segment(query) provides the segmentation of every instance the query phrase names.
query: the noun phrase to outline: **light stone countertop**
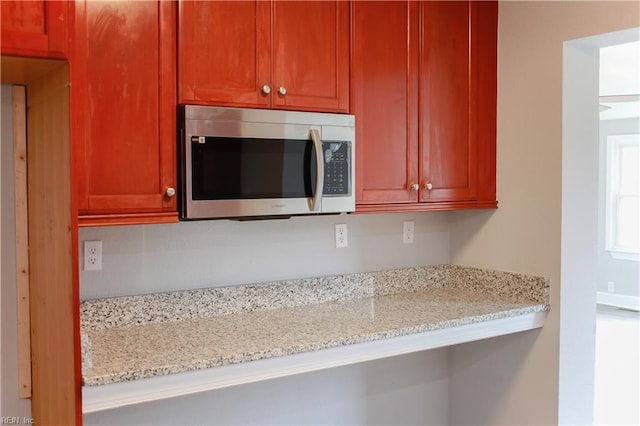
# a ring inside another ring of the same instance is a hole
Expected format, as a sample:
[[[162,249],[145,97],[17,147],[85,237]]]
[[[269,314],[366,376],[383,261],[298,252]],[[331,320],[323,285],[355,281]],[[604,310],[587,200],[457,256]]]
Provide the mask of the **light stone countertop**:
[[[83,377],[85,386],[102,385],[210,368],[390,338],[548,310],[548,282],[543,278],[519,274],[446,265],[406,269],[233,287],[85,301],[81,305]]]

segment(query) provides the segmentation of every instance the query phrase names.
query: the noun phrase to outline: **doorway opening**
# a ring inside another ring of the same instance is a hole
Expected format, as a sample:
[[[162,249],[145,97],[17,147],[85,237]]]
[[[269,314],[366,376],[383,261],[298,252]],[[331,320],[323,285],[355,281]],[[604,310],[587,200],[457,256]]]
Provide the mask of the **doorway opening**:
[[[600,119],[599,107],[601,103],[599,87],[600,67],[600,49],[633,42],[640,40],[640,27],[628,30],[589,37],[565,42],[563,52],[563,125],[561,278],[562,282],[560,314],[562,318],[560,328],[560,387],[561,409],[560,418],[566,421],[584,419],[585,409],[593,414],[596,359],[596,297],[599,286],[598,257],[603,238],[599,234],[599,219],[603,211],[600,206],[601,189],[600,171]],[[621,389],[608,389],[607,393],[628,392]],[[615,420],[596,418],[597,422],[611,423]],[[628,366],[629,370],[635,369],[637,378],[637,355],[634,365]],[[637,350],[637,341],[629,346]],[[636,405],[630,408],[637,414],[638,410]],[[628,377],[634,372],[628,371]]]

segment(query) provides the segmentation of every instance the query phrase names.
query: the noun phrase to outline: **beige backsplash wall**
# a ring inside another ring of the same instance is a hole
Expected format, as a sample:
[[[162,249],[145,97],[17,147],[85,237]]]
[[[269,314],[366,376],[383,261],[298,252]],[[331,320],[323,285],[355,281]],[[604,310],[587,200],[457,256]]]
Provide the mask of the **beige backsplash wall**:
[[[103,269],[99,271],[83,271],[80,264],[80,284],[81,298],[85,299],[211,287],[285,279],[370,271],[415,266],[449,263],[449,212],[428,212],[427,213],[346,215],[299,217],[286,220],[268,220],[243,222],[224,220],[185,222],[169,225],[145,225],[87,228],[80,229],[80,251],[84,240],[103,240]],[[334,227],[335,223],[347,223],[349,247],[337,249],[334,245]],[[405,220],[415,221],[415,238],[413,244],[402,244],[402,227]]]
[[[594,89],[592,102],[569,103],[563,92],[563,73],[572,68],[563,63],[563,54],[567,54],[566,41],[640,26],[640,4],[636,1],[499,1],[498,59],[497,192],[500,208],[494,213],[459,212],[452,215],[451,263],[527,273],[549,277],[551,310],[541,331],[508,336],[495,340],[457,346],[450,351],[450,423],[455,424],[590,424],[593,412],[589,402],[592,397],[593,371],[583,367],[593,355],[593,339],[595,331],[595,285],[591,296],[593,303],[583,309],[569,312],[564,306],[576,304],[578,290],[568,298],[569,290],[587,288],[590,283],[577,281],[561,282],[561,243],[563,200],[563,178],[576,170],[563,169],[563,154],[567,155],[567,129],[563,129],[563,103],[570,105],[573,116],[589,108],[597,122],[597,75],[592,76],[593,69],[579,67],[581,78],[593,77],[595,84],[579,92],[588,97]],[[571,142],[571,148],[584,144],[585,148],[576,163],[588,164],[597,149],[597,124],[580,120],[579,128],[593,129],[592,142],[585,138]],[[597,167],[591,185],[585,180],[578,180],[588,195],[596,199]],[[593,215],[596,210],[591,208],[572,220],[574,225]]]

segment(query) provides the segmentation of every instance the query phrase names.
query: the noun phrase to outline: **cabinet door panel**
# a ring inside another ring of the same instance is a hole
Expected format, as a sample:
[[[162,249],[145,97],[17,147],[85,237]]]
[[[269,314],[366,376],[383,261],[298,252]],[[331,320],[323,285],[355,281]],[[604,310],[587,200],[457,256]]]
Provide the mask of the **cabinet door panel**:
[[[144,213],[176,210],[175,198],[164,197],[166,187],[175,187],[175,42],[174,23],[175,13],[171,2],[104,2],[88,1],[81,4],[77,17],[78,27],[77,56],[72,64],[72,77],[76,83],[73,87],[76,133],[76,152],[78,157],[79,203],[81,213]]]
[[[68,42],[67,32],[69,3],[65,1],[29,1],[2,1],[0,10],[1,44],[2,54],[22,56],[62,58],[66,57]]]
[[[344,112],[348,111],[349,51],[349,4],[345,1],[284,1],[276,0],[273,4],[273,60],[273,80],[272,105],[279,108]],[[280,86],[286,89],[285,96],[277,92]]]
[[[45,1],[1,1],[1,7],[2,17],[1,15],[2,30],[19,31],[23,31],[27,33],[36,33],[45,34]]]
[[[471,93],[476,99],[472,108],[472,127],[477,133],[478,193],[478,200],[496,207],[496,124],[497,102],[497,39],[498,5],[497,1],[472,2],[472,13],[473,17],[472,26],[472,68]]]
[[[404,203],[417,201],[417,193],[408,189],[412,182],[418,182],[417,163],[417,88],[417,7],[417,2],[397,2],[359,1],[352,4],[353,49],[351,89],[352,111],[356,116],[357,164],[357,203],[362,204],[399,202]]]
[[[270,9],[269,2],[259,1],[181,1],[179,13],[179,102],[240,106],[268,106],[270,97],[261,92],[262,85],[270,84]]]
[[[470,2],[435,2],[422,3],[423,47],[421,61],[421,91],[420,95],[421,111],[421,201],[462,200],[474,199],[476,192],[476,171],[477,167],[476,148],[470,126],[471,88],[470,77],[471,59],[470,36]],[[433,190],[424,190],[427,182],[433,186]]]

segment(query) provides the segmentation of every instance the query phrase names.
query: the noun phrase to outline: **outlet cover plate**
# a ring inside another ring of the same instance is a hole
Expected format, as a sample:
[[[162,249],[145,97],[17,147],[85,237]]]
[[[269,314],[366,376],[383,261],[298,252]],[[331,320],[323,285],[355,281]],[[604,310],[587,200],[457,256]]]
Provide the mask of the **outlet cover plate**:
[[[347,229],[347,224],[335,224],[335,248],[342,248],[348,246]]]
[[[403,243],[408,243],[410,244],[414,242],[414,221],[404,221],[403,224]]]
[[[102,241],[97,240],[95,241],[83,241],[83,261],[84,265],[83,269],[86,271],[95,271],[102,270]]]

